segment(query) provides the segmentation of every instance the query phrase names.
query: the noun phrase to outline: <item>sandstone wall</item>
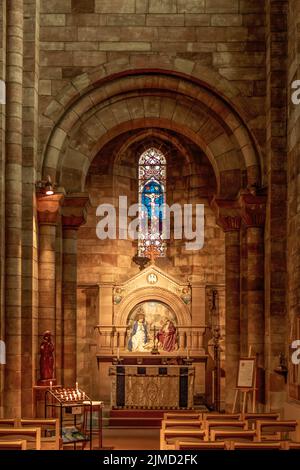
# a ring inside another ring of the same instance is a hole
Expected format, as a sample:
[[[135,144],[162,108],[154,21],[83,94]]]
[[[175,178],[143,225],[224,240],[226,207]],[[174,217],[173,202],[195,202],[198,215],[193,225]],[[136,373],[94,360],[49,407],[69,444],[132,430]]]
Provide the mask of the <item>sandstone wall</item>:
[[[164,58],[166,65],[172,57],[178,58],[184,70],[186,58],[195,61],[199,67],[203,67],[203,80],[209,81],[210,70],[220,74],[220,80],[225,79],[240,90],[245,99],[243,110],[250,119],[252,129],[259,144],[264,148],[265,138],[264,122],[265,70],[265,26],[264,3],[259,0],[188,0],[116,0],[112,1],[60,0],[41,0],[40,31],[40,75],[39,90],[40,134],[39,149],[41,153],[50,129],[50,122],[41,116],[54,97],[58,96],[63,86],[68,85],[71,79],[103,64],[112,74],[130,62],[131,67],[155,68],[156,57]],[[67,96],[62,99],[62,105],[66,104]],[[115,64],[109,65],[114,60]]]
[[[294,105],[291,100],[292,88],[292,81],[300,79],[299,46],[299,39],[300,9],[299,2],[292,0],[289,4],[288,26],[289,30],[288,59],[288,70],[287,74],[288,80],[288,161],[287,165],[288,185],[288,214],[287,233],[288,237],[287,244],[287,269],[288,273],[287,294],[287,308],[289,320],[288,322],[286,355],[289,357],[289,388],[287,396],[288,400],[300,400],[300,389],[299,366],[293,366],[290,361],[292,351],[288,346],[295,340],[300,338],[300,267],[300,245],[299,241],[300,219],[300,215],[299,196],[300,192],[299,180],[300,169],[299,150],[300,136],[299,132],[300,112],[300,105]],[[291,414],[295,413],[294,409]]]

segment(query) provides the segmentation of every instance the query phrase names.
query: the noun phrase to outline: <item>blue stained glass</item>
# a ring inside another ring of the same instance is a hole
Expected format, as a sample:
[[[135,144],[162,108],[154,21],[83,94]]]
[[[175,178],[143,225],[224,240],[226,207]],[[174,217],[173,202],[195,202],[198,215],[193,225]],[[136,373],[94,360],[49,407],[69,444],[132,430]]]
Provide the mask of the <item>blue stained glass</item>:
[[[166,244],[163,238],[163,220],[165,215],[161,208],[165,202],[166,168],[166,159],[160,150],[151,147],[142,154],[139,160],[139,202],[142,206],[139,215],[139,219],[140,225],[138,251],[140,256],[150,256],[150,253],[156,253],[156,256],[165,256]]]
[[[148,216],[150,218],[154,216],[162,220],[162,213],[159,209],[164,202],[164,194],[161,185],[155,181],[152,181],[145,184],[142,193],[142,197],[141,201],[147,210]]]

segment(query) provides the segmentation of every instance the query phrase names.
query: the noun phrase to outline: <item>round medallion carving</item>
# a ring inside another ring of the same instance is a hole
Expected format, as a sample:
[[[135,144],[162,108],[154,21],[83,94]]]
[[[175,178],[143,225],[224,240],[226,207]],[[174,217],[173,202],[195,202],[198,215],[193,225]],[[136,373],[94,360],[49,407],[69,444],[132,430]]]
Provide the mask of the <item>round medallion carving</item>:
[[[148,274],[147,278],[147,282],[152,285],[157,283],[158,279],[157,275],[155,273],[151,273],[149,274]]]

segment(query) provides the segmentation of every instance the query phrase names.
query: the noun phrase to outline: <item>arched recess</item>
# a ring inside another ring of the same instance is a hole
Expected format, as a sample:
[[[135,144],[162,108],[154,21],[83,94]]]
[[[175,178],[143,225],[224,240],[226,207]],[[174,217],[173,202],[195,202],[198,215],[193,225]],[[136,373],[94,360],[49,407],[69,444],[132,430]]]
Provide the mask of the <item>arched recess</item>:
[[[135,133],[135,135],[128,138],[125,141],[120,147],[113,162],[113,166],[117,166],[128,148],[132,145],[135,144],[146,142],[148,147],[148,142],[152,139],[157,139],[157,140],[167,144],[170,142],[170,134],[166,130],[157,128],[147,128],[145,129],[141,129],[140,131]],[[184,145],[181,144],[180,140],[173,135],[171,138],[171,141],[173,145],[184,158],[184,164],[191,168],[192,161],[192,157]]]
[[[152,300],[161,302],[167,305],[176,315],[178,322],[178,326],[183,326],[187,327],[191,325],[191,317],[189,309],[177,295],[172,292],[162,288],[154,287],[143,287],[132,292],[125,298],[115,313],[114,324],[120,326],[127,326],[127,320],[129,315],[133,308],[142,302]]]
[[[231,187],[231,194],[224,194],[223,180],[228,182],[228,174],[232,173],[231,179],[235,182],[237,170],[241,172],[236,191],[244,184],[261,184],[260,154],[253,135],[231,102],[225,99],[221,92],[218,94],[197,78],[184,75],[180,71],[154,70],[133,70],[101,79],[92,83],[88,80],[80,90],[71,87],[63,106],[59,97],[48,106],[45,115],[49,123],[53,123],[42,157],[42,173],[50,175],[69,192],[83,190],[86,175],[91,162],[107,141],[127,129],[142,129],[153,127],[175,130],[180,135],[186,135],[206,153],[213,167],[218,185],[218,193],[223,196],[233,196]],[[228,87],[231,100],[235,100],[232,89]]]

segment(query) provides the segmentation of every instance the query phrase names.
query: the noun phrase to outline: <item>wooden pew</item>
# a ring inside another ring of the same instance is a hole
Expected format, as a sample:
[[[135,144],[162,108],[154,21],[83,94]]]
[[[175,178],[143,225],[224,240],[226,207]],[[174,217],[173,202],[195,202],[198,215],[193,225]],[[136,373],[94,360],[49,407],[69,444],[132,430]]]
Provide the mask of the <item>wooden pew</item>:
[[[41,427],[41,450],[58,450],[61,448],[61,444],[59,424],[59,419],[53,418],[40,418],[42,419],[36,418],[30,418],[24,419],[19,420],[19,423],[22,428],[33,427]],[[52,435],[48,436],[50,432]]]
[[[248,423],[245,421],[236,421],[238,420],[232,421],[227,420],[223,421],[206,421],[203,423],[203,427],[207,432],[208,439],[211,435],[212,430],[234,431],[246,431],[248,428]]]
[[[191,420],[193,419],[198,420],[202,420],[203,414],[204,413],[193,412],[175,413],[171,413],[167,412],[169,413],[164,413],[163,421],[164,420],[174,420],[172,419],[179,420]]]
[[[200,420],[192,419],[194,420],[177,420],[174,419],[170,420],[163,420],[161,424],[161,428],[162,430],[171,429],[192,429],[198,430],[202,429],[203,422]]]
[[[210,420],[213,421],[223,421],[227,420],[231,421],[236,420],[242,420],[242,416],[241,413],[234,414],[210,413],[204,413],[203,416],[203,420],[206,421]]]
[[[300,450],[300,442],[294,442],[286,441],[283,443],[284,449],[285,450]]]
[[[205,430],[175,429],[160,429],[160,450],[170,450],[175,448],[176,441],[178,440],[188,442],[186,441],[190,441],[197,442],[207,440],[207,434]]]
[[[281,442],[231,442],[230,445],[230,449],[228,450],[282,450],[282,446]]]
[[[8,441],[3,440],[5,441],[0,441],[0,450],[26,450],[27,448],[27,444],[26,440],[6,440]]]
[[[278,413],[245,413],[243,414],[242,415],[242,420],[247,420],[248,422],[248,428],[251,429],[256,429],[256,425],[257,421],[270,421],[279,420],[280,418],[280,414]]]
[[[289,434],[295,432],[296,434],[296,441],[298,442],[300,439],[298,439],[299,435],[299,426],[297,420],[275,420],[273,421],[259,421],[256,423],[257,439],[260,443],[263,439],[268,440],[285,440],[283,434]]]
[[[27,441],[27,447],[36,450],[41,450],[41,428],[39,427],[26,428],[20,427],[15,427],[13,428],[0,428],[0,440],[8,440],[10,441],[15,439],[18,440],[22,439]]]
[[[1,418],[0,421],[0,427],[4,428],[15,427],[15,422],[16,420],[12,418]]]
[[[244,430],[240,431],[232,431],[216,430],[212,430],[210,433],[210,440],[213,441],[251,441],[253,442],[256,438],[256,431],[251,430],[251,431]]]
[[[200,442],[186,442],[179,440],[177,440],[175,445],[175,449],[178,450],[227,450],[227,443],[223,442],[206,442],[208,441]]]

